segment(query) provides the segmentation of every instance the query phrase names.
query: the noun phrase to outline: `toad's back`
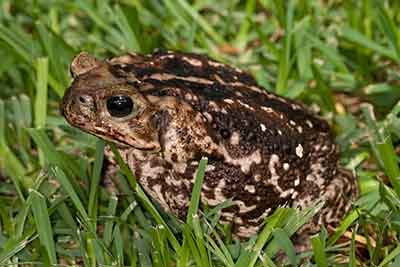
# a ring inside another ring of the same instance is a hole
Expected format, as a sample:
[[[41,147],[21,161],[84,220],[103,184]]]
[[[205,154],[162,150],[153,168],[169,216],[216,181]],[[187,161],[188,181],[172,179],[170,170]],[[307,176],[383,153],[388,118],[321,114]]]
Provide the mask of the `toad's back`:
[[[184,218],[189,201],[199,158],[207,156],[209,161],[202,190],[202,203],[213,206],[231,198],[235,205],[222,210],[222,221],[233,222],[238,236],[248,236],[256,231],[264,218],[278,206],[286,203],[303,208],[320,197],[325,197],[332,207],[325,207],[319,218],[328,221],[336,221],[348,208],[348,201],[356,192],[354,181],[337,169],[338,153],[330,135],[327,123],[313,115],[297,102],[268,93],[258,85],[250,75],[240,70],[195,54],[168,52],[159,52],[149,56],[127,55],[113,58],[106,62],[94,61],[98,65],[77,76],[69,92],[96,91],[96,88],[89,89],[86,83],[79,82],[79,79],[88,80],[98,72],[113,80],[112,84],[122,85],[139,95],[130,96],[134,101],[140,97],[147,107],[133,117],[127,117],[128,126],[134,133],[146,127],[156,133],[160,149],[157,153],[146,151],[134,145],[121,150],[147,192],[165,208]],[[115,139],[115,128],[108,125],[114,132],[112,136],[104,130],[101,135],[91,125],[80,128],[108,139]],[[94,102],[108,101],[112,89],[108,89],[107,93],[97,93]],[[104,112],[106,118],[102,117],[100,121],[116,119]],[[114,141],[130,144],[124,137]],[[118,136],[127,136],[128,131]]]

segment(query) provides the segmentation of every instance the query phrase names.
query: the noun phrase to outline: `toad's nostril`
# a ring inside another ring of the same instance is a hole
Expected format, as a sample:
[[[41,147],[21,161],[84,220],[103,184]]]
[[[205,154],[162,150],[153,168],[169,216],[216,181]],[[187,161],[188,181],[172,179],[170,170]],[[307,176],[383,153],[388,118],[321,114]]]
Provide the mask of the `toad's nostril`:
[[[77,98],[77,102],[79,102],[81,104],[87,105],[91,105],[93,102],[93,100],[91,96],[87,95],[79,95]]]

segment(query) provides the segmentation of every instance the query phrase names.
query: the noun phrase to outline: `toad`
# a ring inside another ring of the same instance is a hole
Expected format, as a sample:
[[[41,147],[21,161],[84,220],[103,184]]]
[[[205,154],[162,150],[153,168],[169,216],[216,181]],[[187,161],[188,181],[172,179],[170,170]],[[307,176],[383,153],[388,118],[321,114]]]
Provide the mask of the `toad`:
[[[267,91],[258,85],[253,77],[240,69],[219,62],[202,55],[178,52],[156,52],[150,55],[130,54],[115,57],[103,61],[83,52],[75,57],[71,65],[73,80],[63,99],[62,108],[63,115],[70,124],[94,135],[117,144],[124,158],[147,193],[167,211],[183,219],[186,215],[199,162],[202,157],[208,158],[201,194],[201,206],[213,207],[229,199],[234,205],[221,210],[221,223],[232,223],[234,233],[240,238],[247,238],[258,231],[264,219],[278,207],[283,205],[303,209],[318,199],[325,199],[325,205],[314,219],[315,225],[337,223],[349,209],[357,193],[356,180],[338,165],[338,148],[333,141],[328,123],[312,113],[302,104]]]

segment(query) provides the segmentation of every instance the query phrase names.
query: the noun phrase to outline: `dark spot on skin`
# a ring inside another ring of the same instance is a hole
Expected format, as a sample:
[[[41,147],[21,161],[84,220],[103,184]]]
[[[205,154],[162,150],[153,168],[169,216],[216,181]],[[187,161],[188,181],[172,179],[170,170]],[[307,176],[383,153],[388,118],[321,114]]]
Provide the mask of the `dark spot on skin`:
[[[158,112],[152,115],[150,119],[150,123],[153,129],[159,130],[161,126],[161,124],[162,118],[160,113]]]
[[[83,96],[79,96],[79,101],[84,104],[85,102],[86,104],[86,101],[84,97]]]
[[[168,111],[164,110],[159,110],[151,116],[150,121],[151,126],[155,129],[157,130],[166,131],[172,118]]]
[[[221,136],[225,139],[229,138],[231,134],[230,134],[229,130],[225,129],[220,129],[219,133],[220,133]]]
[[[178,157],[176,153],[174,153],[171,155],[171,159],[173,162],[177,162],[178,161]]]

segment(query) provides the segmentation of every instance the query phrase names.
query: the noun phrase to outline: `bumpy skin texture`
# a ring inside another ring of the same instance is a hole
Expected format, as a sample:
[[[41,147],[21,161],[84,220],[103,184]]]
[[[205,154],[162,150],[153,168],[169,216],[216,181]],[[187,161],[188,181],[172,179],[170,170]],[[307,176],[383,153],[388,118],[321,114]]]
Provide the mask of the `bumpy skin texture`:
[[[85,53],[79,54],[70,65],[74,80],[64,97],[62,106],[63,114],[70,124],[100,137],[117,143],[125,159],[148,194],[160,203],[162,207],[181,218],[185,217],[199,160],[205,155],[209,159],[202,189],[201,202],[212,207],[230,198],[235,205],[223,210],[221,216],[222,222],[231,222],[237,237],[248,237],[258,231],[263,219],[279,206],[287,205],[303,208],[320,198],[326,199],[326,205],[315,219],[315,224],[337,222],[349,208],[357,192],[355,179],[338,168],[338,152],[330,134],[328,124],[311,113],[299,103],[273,94],[258,86],[250,74],[200,55],[174,52],[158,52],[148,56],[130,54],[101,61]],[[129,96],[133,101],[133,111],[127,116],[116,118],[107,110],[107,99],[117,95]]]

